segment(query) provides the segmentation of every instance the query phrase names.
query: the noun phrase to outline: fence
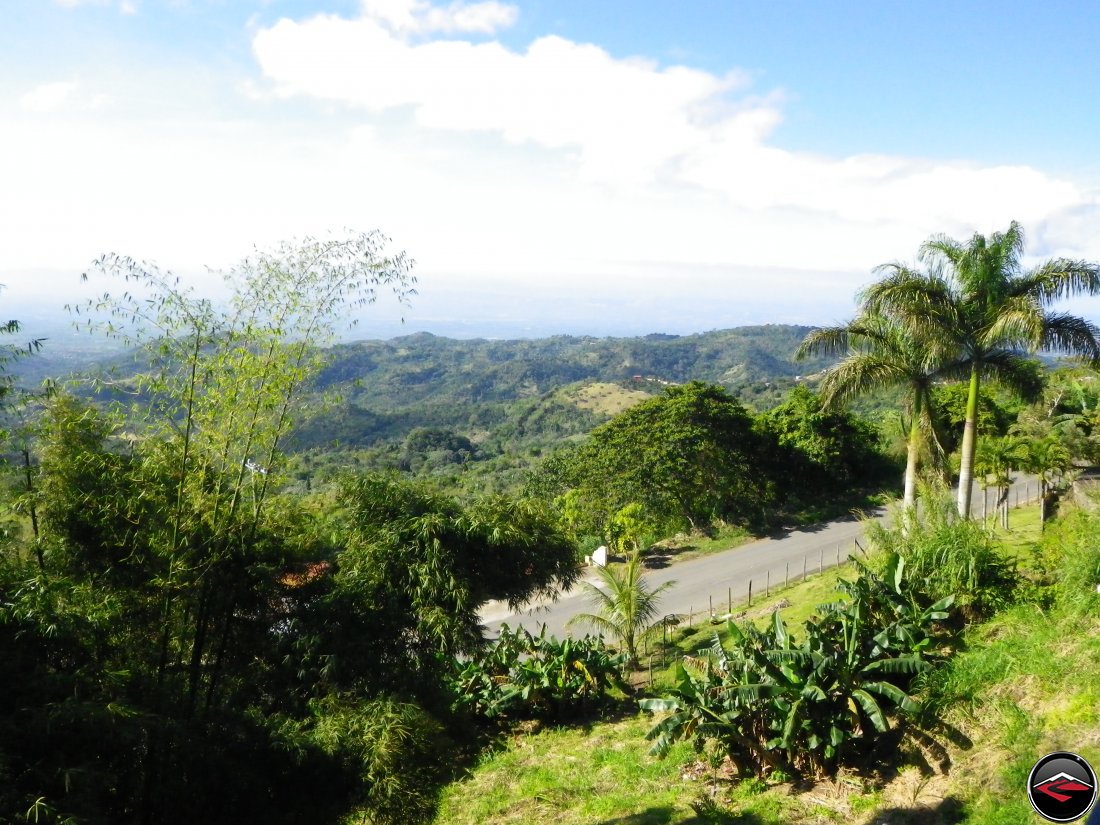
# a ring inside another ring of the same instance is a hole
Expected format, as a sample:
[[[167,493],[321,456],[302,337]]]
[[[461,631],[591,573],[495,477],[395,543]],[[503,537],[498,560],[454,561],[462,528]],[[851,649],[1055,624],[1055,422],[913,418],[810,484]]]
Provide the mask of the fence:
[[[673,632],[690,633],[696,622],[720,625],[728,618],[748,618],[754,602],[771,599],[773,590],[778,594],[790,586],[845,562],[854,554],[865,555],[865,549],[859,537],[837,543],[835,548],[823,545],[793,561],[788,559],[775,565],[739,584],[726,586],[726,593],[711,594],[703,604],[689,606],[687,614],[668,614],[660,622],[662,643],[653,653],[661,657],[656,666],[665,667],[671,659],[666,657],[680,655],[671,643]],[[1025,506],[1039,499],[1039,485],[1037,480],[1024,480],[1022,487],[1018,484],[1011,488],[1008,503],[1016,507]],[[981,497],[982,517],[985,524],[995,519],[996,488],[989,487],[975,490]],[[649,656],[650,641],[648,635],[644,641],[643,656],[649,658],[650,678],[652,683],[653,657]],[[971,504],[971,512],[975,517],[978,504],[976,495]]]

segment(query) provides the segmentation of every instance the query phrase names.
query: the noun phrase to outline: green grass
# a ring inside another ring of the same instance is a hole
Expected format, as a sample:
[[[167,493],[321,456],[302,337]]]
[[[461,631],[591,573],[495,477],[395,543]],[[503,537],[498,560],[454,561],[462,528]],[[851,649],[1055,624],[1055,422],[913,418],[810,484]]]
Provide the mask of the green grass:
[[[1030,562],[1032,551],[1043,535],[1039,517],[1039,505],[1031,504],[1010,511],[1009,528],[1005,530],[999,526],[994,527],[994,534],[998,539],[1006,556],[1017,557],[1022,564]]]
[[[954,823],[1005,825],[1037,821],[1025,796],[1026,777],[1037,758],[1053,750],[1072,750],[1100,766],[1100,614],[1020,603],[964,633],[963,649],[929,684],[947,708],[947,721],[973,743],[963,748],[941,733],[940,741],[949,747],[952,763],[949,775],[924,775],[915,767],[905,767],[886,784],[848,775],[807,789],[716,777],[686,743],[679,743],[664,761],[649,755],[645,735],[654,720],[642,715],[586,728],[554,729],[512,739],[502,749],[485,756],[469,777],[447,789],[438,823],[499,825],[532,821],[571,825],[701,825],[720,822],[760,825],[839,823],[909,825],[947,825]],[[782,613],[792,631],[834,596],[837,577],[855,575],[850,563],[755,599],[747,618],[760,624],[768,620],[769,608],[784,598],[791,603]],[[996,531],[1004,554],[1019,559],[1022,572],[1031,573],[1041,535],[1036,506],[1011,511],[1010,531]],[[675,630],[666,660],[709,646],[718,627],[707,623]],[[693,810],[692,803],[715,790],[725,818],[705,818]],[[655,693],[670,682],[672,665],[655,669]]]
[[[1034,605],[1019,605],[966,634],[967,649],[954,659],[939,680],[939,688],[954,704],[949,719],[974,740],[974,747],[960,755],[954,775],[959,793],[971,803],[975,822],[1027,821],[1025,817],[1013,820],[1012,816],[1028,809],[1023,793],[1029,769],[1040,756],[1057,749],[1078,752],[1095,765],[1100,763],[1100,617],[1041,610]]]
[[[595,823],[630,823],[634,825],[663,825],[667,823],[701,823],[690,808],[692,786],[682,778],[682,765],[691,759],[690,746],[681,742],[664,761],[646,755],[649,744],[644,737],[652,721],[640,715],[626,720],[596,725],[591,728],[551,729],[513,740],[503,749],[487,754],[469,777],[450,786],[445,792],[437,822],[455,824],[554,822],[558,825],[591,825]]]

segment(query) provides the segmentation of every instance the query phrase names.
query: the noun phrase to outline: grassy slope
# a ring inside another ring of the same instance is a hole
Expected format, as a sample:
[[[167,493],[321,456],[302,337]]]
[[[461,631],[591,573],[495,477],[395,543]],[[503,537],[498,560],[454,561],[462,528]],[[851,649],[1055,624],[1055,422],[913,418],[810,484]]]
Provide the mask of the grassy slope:
[[[937,825],[962,822],[997,825],[1035,821],[1023,789],[1029,769],[1038,757],[1054,749],[1074,750],[1100,766],[1100,616],[1085,612],[1075,617],[1025,603],[966,633],[966,648],[942,675],[941,689],[958,701],[947,718],[973,742],[970,747],[952,746],[950,773],[922,775],[915,767],[906,768],[885,784],[851,776],[794,793],[788,785],[764,787],[755,782],[717,782],[718,798],[731,814],[725,821],[750,825],[841,822]],[[644,735],[652,721],[641,714],[624,720],[595,724],[587,729],[554,729],[512,740],[503,750],[487,755],[467,779],[447,788],[439,823],[501,823],[527,821],[632,825],[694,825],[705,822],[690,805],[711,786],[710,772],[683,743],[663,762],[648,755]],[[784,597],[792,604],[783,610],[789,626],[796,626],[813,612],[814,606],[833,597],[831,587],[843,569],[809,579],[754,605],[751,616]],[[1019,557],[1023,567],[1032,562],[1039,533],[1035,507],[1013,512],[1012,531],[1005,538],[1005,552]],[[710,625],[678,633],[678,649],[690,652],[709,643],[714,630]]]

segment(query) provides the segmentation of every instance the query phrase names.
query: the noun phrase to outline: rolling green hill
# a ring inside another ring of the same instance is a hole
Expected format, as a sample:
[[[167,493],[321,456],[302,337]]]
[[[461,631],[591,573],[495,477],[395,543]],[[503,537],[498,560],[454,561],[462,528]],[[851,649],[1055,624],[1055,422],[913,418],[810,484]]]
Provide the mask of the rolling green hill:
[[[545,339],[500,341],[447,339],[423,332],[386,341],[365,341],[334,347],[331,362],[317,381],[319,390],[339,393],[341,401],[303,422],[295,442],[298,449],[317,447],[365,447],[406,436],[413,429],[426,426],[449,427],[476,439],[512,420],[521,430],[533,417],[549,425],[550,435],[571,435],[578,429],[570,423],[550,422],[556,415],[575,416],[585,429],[624,408],[622,400],[657,393],[667,384],[701,380],[722,384],[758,410],[775,404],[798,376],[820,370],[827,361],[793,362],[791,356],[810,327],[767,325],[680,336],[656,334],[638,338],[602,338],[557,336]],[[575,384],[573,391],[560,396],[556,390]]]
[[[343,467],[390,468],[434,477],[446,487],[504,490],[514,488],[544,453],[585,433],[631,405],[676,384],[698,379],[723,385],[757,412],[778,404],[799,378],[819,372],[830,362],[820,359],[797,363],[791,357],[811,327],[764,324],[683,336],[656,334],[633,338],[555,337],[517,340],[453,339],[422,332],[388,340],[367,340],[335,346],[298,419],[298,426],[285,446],[297,456],[295,472],[303,480],[318,480]],[[110,372],[115,394],[101,395],[101,400],[133,400],[118,394],[135,371],[145,369],[145,362],[116,350],[100,353],[53,347],[48,340],[42,354],[13,362],[12,369],[27,387],[37,385],[46,377],[60,378]],[[73,385],[78,393],[90,393],[93,383],[82,380]],[[470,448],[449,449],[463,440]]]

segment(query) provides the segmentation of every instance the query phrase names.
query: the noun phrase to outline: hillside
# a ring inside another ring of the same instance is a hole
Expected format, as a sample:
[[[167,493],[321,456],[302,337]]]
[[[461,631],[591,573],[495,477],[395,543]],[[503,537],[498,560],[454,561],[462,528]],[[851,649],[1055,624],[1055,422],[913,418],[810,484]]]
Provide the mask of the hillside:
[[[750,408],[760,411],[778,404],[801,376],[821,371],[829,362],[819,358],[796,364],[792,356],[810,327],[765,324],[684,336],[656,334],[633,338],[557,337],[518,340],[452,339],[423,332],[387,340],[369,340],[337,345],[306,399],[295,430],[285,446],[295,457],[294,475],[307,485],[348,466],[387,468],[431,476],[446,487],[485,491],[514,489],[540,457],[564,442],[581,438],[595,426],[670,385],[698,379],[723,385]],[[41,354],[12,362],[12,372],[27,387],[37,386],[45,379],[110,374],[100,401],[130,401],[127,378],[146,365],[116,349],[79,350],[69,338],[47,339]],[[90,393],[93,382],[78,380],[73,386],[78,394]]]
[[[1028,772],[1039,756],[1059,749],[1079,752],[1095,766],[1099,756],[1097,679],[1100,674],[1100,627],[1096,614],[1097,514],[1073,509],[1042,531],[1035,505],[1014,513],[1012,532],[999,531],[998,552],[1025,575],[997,614],[967,627],[955,644],[955,655],[926,680],[924,700],[942,710],[945,724],[899,748],[896,762],[842,771],[837,778],[792,782],[789,777],[738,778],[718,748],[694,754],[688,741],[678,741],[663,760],[652,756],[646,736],[655,719],[628,703],[619,714],[583,725],[514,730],[465,777],[446,788],[437,823],[493,825],[534,821],[646,825],[710,825],[721,822],[754,825],[853,823],[860,825],[1001,825],[1037,821],[1025,795]],[[813,606],[837,596],[832,588],[838,574],[851,580],[857,572],[848,564],[791,587],[751,617],[761,627],[771,621],[770,611],[780,608],[791,627],[817,613]],[[693,655],[715,635],[713,626],[680,630],[675,653]],[[672,669],[657,671],[657,692],[666,691],[674,680]]]
[[[827,362],[819,359],[796,364],[791,357],[810,327],[766,325],[680,336],[657,334],[634,338],[556,337],[528,340],[456,340],[423,333],[382,341],[363,341],[334,347],[331,362],[319,377],[318,390],[338,393],[342,400],[299,428],[296,447],[362,447],[406,436],[413,428],[426,426],[449,427],[478,439],[508,421],[521,422],[535,414],[546,420],[546,406],[558,408],[559,413],[578,416],[585,429],[624,408],[624,398],[638,400],[670,383],[701,380],[722,384],[752,407],[763,408],[775,404],[799,375],[820,370]],[[568,435],[577,428],[566,425],[555,434]],[[577,384],[565,395],[555,395],[555,390]]]

